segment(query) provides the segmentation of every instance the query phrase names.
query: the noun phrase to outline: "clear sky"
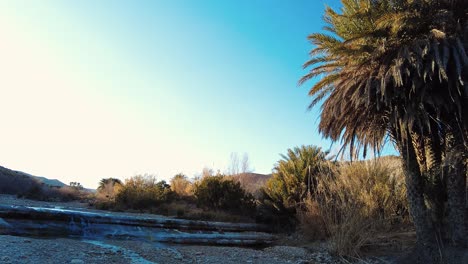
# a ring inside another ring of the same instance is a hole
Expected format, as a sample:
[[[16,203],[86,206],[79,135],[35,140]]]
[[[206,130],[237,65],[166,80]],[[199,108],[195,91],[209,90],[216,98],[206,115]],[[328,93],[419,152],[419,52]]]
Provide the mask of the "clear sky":
[[[230,152],[248,153],[252,167],[259,173],[270,173],[280,154],[292,147],[304,144],[313,144],[328,149],[331,145],[317,133],[318,109],[307,112],[309,85],[297,88],[297,80],[306,73],[301,66],[307,59],[311,46],[306,39],[307,34],[321,30],[324,5],[338,6],[339,0],[248,0],[226,1],[211,0],[97,1],[38,1],[0,0],[0,165],[36,175],[59,179],[66,183],[77,181],[88,187],[96,187],[100,179],[106,177],[126,178],[138,173],[150,173],[167,180],[180,171],[192,177],[206,166],[223,171],[228,167]]]

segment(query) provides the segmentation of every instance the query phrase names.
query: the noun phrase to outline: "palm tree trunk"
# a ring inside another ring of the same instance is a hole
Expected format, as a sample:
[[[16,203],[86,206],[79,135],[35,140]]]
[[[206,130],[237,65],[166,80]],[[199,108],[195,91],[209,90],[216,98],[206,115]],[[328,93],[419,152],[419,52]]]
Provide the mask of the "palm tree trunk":
[[[424,249],[432,250],[436,248],[437,237],[434,231],[433,225],[428,213],[423,194],[424,192],[424,184],[418,163],[415,149],[409,132],[405,140],[399,140],[397,146],[402,157],[403,168],[405,175],[406,186],[410,212],[415,226],[418,244]]]
[[[468,246],[466,220],[467,219],[466,212],[466,172],[465,161],[466,149],[461,138],[455,133],[448,136],[447,141],[448,154],[446,158],[447,172],[447,191],[448,197],[447,201],[449,210],[448,221],[450,233],[450,241],[456,246],[460,246],[464,247]]]
[[[439,135],[429,135],[424,138],[424,143],[426,167],[423,177],[425,179],[429,179],[429,186],[425,187],[426,195],[426,199],[430,200],[431,214],[435,230],[442,238],[447,237],[448,231],[444,223],[445,219],[446,203],[446,189],[443,177],[442,162],[442,152],[443,148]],[[431,131],[437,131],[436,123],[432,122],[431,125]]]

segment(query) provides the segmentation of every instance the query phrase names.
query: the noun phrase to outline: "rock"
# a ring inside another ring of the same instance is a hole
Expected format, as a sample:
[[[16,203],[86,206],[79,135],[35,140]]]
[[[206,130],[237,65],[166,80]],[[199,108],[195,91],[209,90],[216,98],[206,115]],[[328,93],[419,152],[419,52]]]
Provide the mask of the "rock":
[[[1,218],[0,219],[0,228],[5,228],[3,229],[11,228],[11,225],[7,222]]]
[[[84,264],[84,261],[80,259],[72,259],[70,263],[73,264]]]
[[[203,255],[203,252],[197,252],[194,254],[198,256]]]
[[[31,243],[32,241],[28,239],[26,239],[22,242],[27,243]]]

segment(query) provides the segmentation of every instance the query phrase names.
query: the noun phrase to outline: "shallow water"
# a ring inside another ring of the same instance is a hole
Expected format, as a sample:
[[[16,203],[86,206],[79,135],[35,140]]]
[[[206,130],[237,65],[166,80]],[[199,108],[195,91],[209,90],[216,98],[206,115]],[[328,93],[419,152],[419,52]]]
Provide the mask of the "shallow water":
[[[157,262],[147,260],[135,252],[126,248],[121,247],[114,245],[108,244],[100,240],[89,240],[85,239],[80,241],[91,244],[106,249],[110,250],[115,253],[120,253],[124,257],[130,259],[131,263],[134,264],[154,264]]]
[[[144,216],[94,212],[90,212],[83,210],[74,210],[58,208],[28,207],[0,205],[0,234],[6,234],[30,236],[71,237],[95,240],[102,240],[106,238],[120,239],[141,240],[150,242],[192,244],[230,245],[245,246],[252,246],[271,243],[274,239],[271,234],[251,231],[256,228],[255,224],[225,223],[165,218]]]

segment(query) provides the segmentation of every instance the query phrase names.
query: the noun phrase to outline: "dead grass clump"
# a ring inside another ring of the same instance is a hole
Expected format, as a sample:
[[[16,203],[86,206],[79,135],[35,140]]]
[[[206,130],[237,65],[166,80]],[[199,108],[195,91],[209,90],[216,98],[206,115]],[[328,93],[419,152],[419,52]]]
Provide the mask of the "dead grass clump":
[[[381,232],[387,232],[400,224],[409,222],[408,209],[406,199],[406,191],[401,171],[391,166],[384,160],[374,160],[370,161],[341,164],[336,168],[334,173],[317,177],[318,181],[313,194],[304,203],[300,213],[313,217],[306,220],[300,220],[302,230],[310,230],[312,225],[322,225],[329,238],[331,250],[339,256],[358,256],[362,247],[370,243],[371,239]],[[311,235],[318,236],[312,228]]]
[[[319,205],[316,201],[309,198],[304,201],[302,208],[297,210],[296,217],[299,223],[299,230],[301,234],[309,240],[320,240],[324,239],[329,235],[326,229],[326,225],[320,211]]]

